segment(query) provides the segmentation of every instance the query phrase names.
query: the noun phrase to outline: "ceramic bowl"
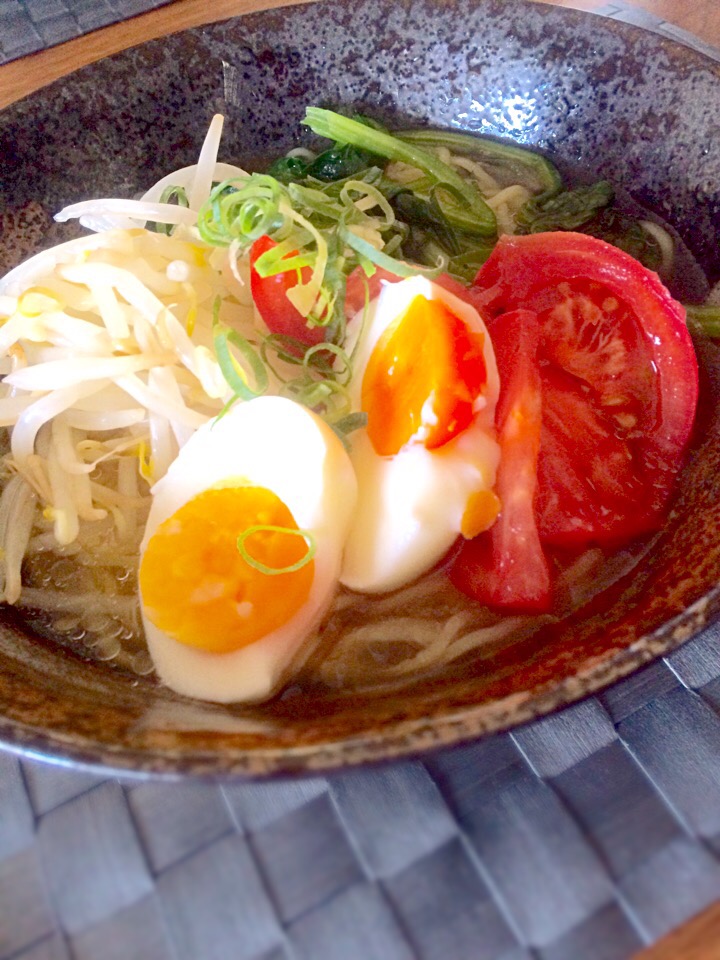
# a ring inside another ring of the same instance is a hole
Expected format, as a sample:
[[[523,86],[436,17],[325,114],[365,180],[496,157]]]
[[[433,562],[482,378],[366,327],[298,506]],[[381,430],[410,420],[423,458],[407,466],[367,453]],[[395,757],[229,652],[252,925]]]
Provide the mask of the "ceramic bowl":
[[[676,228],[712,282],[720,275],[720,73],[719,65],[668,39],[592,15],[513,0],[358,0],[354,4],[332,1],[252,15],[156,40],[85,68],[0,113],[0,205],[6,230],[34,200],[23,234],[27,250],[56,238],[49,216],[65,204],[92,195],[131,196],[169,171],[194,161],[211,114],[219,110],[228,117],[223,153],[247,162],[296,144],[305,105],[352,105],[392,124],[449,127],[498,136],[545,151],[563,167],[610,179]],[[645,561],[581,611],[525,641],[484,655],[468,666],[381,697],[293,697],[258,708],[234,708],[194,702],[105,664],[86,660],[32,634],[12,609],[0,613],[0,739],[9,749],[102,768],[169,775],[252,776],[306,772],[419,753],[517,725],[600,689],[700,632],[718,610],[720,570],[720,359],[714,345],[701,342],[702,392],[700,425],[671,518]]]

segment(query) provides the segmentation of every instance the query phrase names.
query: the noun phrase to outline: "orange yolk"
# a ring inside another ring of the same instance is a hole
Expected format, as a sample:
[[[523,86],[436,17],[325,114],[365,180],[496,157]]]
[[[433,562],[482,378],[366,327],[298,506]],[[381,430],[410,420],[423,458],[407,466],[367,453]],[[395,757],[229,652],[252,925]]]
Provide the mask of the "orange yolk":
[[[199,494],[161,524],[150,539],[140,565],[139,582],[145,613],[156,627],[182,644],[215,653],[228,653],[257,641],[288,622],[307,601],[315,574],[313,559],[293,572],[272,574],[261,572],[246,561],[238,549],[238,536],[256,525],[281,527],[283,531],[260,531],[249,534],[244,541],[245,550],[253,560],[278,571],[301,561],[309,548],[302,536],[284,531],[299,529],[289,509],[274,493],[261,487],[242,486],[211,489]]]
[[[491,528],[494,524],[499,514],[501,507],[501,502],[495,493],[490,490],[482,490],[471,495],[468,499],[461,523],[461,533],[464,538],[471,539]]]
[[[430,450],[441,447],[469,426],[473,418],[473,404],[485,385],[487,377],[483,351],[484,338],[482,333],[473,331],[442,302],[418,295],[411,302],[407,310],[388,326],[379,339],[369,359],[362,382],[361,401],[363,410],[368,416],[368,434],[376,454],[391,457],[415,436]]]

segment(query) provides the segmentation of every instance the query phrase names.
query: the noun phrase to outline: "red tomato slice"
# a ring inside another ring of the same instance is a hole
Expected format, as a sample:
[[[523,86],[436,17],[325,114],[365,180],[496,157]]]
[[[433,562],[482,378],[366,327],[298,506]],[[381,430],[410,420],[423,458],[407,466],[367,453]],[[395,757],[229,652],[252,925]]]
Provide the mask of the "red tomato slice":
[[[549,568],[539,538],[534,509],[541,430],[541,386],[537,358],[540,330],[536,315],[526,310],[517,310],[498,319],[490,328],[501,384],[496,417],[501,456],[495,488],[501,502],[500,515],[491,529],[472,540],[464,542],[450,569],[450,578],[459,589],[488,606],[531,612],[545,612],[551,607],[551,589]]]
[[[497,317],[520,306],[537,312],[541,329],[539,356],[544,401],[543,430],[539,460],[538,521],[542,540],[568,547],[590,541],[604,543],[626,540],[660,526],[690,437],[698,395],[697,362],[682,308],[670,295],[657,277],[624,252],[596,238],[567,231],[522,237],[503,237],[477,276],[476,304]]]
[[[309,327],[305,319],[287,298],[287,291],[297,284],[297,274],[292,271],[281,273],[262,278],[253,267],[260,256],[278,244],[268,236],[262,236],[252,244],[250,251],[250,279],[251,293],[261,317],[271,333],[279,334],[291,337],[309,346],[324,342],[325,338],[325,330],[321,327]],[[311,274],[310,268],[306,267],[301,270],[303,282],[307,282]]]

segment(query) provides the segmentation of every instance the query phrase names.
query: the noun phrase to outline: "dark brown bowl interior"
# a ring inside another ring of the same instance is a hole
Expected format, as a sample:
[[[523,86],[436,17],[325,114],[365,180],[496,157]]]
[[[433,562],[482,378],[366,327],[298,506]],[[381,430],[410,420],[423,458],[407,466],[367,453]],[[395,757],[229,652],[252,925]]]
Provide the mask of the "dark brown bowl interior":
[[[720,153],[720,71],[716,64],[681,46],[626,25],[584,14],[512,0],[330,3],[263,13],[154,41],[74,74],[0,113],[0,212],[19,211],[34,199],[49,213],[88,195],[131,196],[171,169],[193,162],[212,112],[228,116],[222,158],[248,162],[296,143],[305,105],[353,105],[391,123],[449,126],[501,136],[547,151],[560,165],[621,184],[638,201],[673,224],[712,281],[720,277]],[[595,691],[691,637],[717,613],[720,575],[720,356],[713,344],[701,343],[702,411],[692,452],[669,523],[641,567],[569,619],[457,671],[416,684],[401,693],[372,698],[294,697],[258,708],[228,708],[185,700],[152,683],[79,658],[30,634],[12,610],[4,611],[0,632],[0,738],[8,748],[104,767],[178,775],[264,775],[334,767],[414,753],[514,725]],[[47,244],[58,238],[57,227],[44,228],[42,211],[34,237]]]

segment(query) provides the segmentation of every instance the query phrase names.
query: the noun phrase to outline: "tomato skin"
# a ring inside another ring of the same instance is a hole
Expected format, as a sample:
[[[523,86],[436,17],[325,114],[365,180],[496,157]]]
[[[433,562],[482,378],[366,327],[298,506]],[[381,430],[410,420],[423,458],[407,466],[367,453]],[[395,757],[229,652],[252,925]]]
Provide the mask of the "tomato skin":
[[[287,291],[298,283],[295,271],[282,273],[262,278],[253,267],[260,256],[277,245],[268,235],[261,237],[252,244],[250,251],[250,284],[252,297],[261,317],[271,333],[292,337],[309,346],[324,342],[326,330],[322,327],[309,327],[305,319],[287,298]],[[311,274],[310,268],[306,267],[301,270],[303,282],[307,282]]]
[[[461,591],[488,606],[508,611],[541,613],[550,610],[552,597],[549,567],[539,538],[534,509],[542,418],[541,384],[537,358],[540,330],[536,314],[525,310],[516,310],[497,319],[490,328],[501,384],[496,419],[501,455],[495,489],[501,501],[500,515],[489,531],[463,543],[450,568],[450,579]]]
[[[573,547],[590,542],[615,543],[658,528],[662,524],[673,485],[691,434],[698,394],[697,361],[682,309],[656,276],[624,252],[594,237],[564,232],[502,238],[475,279],[477,305],[495,317],[521,306],[539,313],[541,329],[539,356],[545,408],[539,466],[538,518],[542,542]]]

